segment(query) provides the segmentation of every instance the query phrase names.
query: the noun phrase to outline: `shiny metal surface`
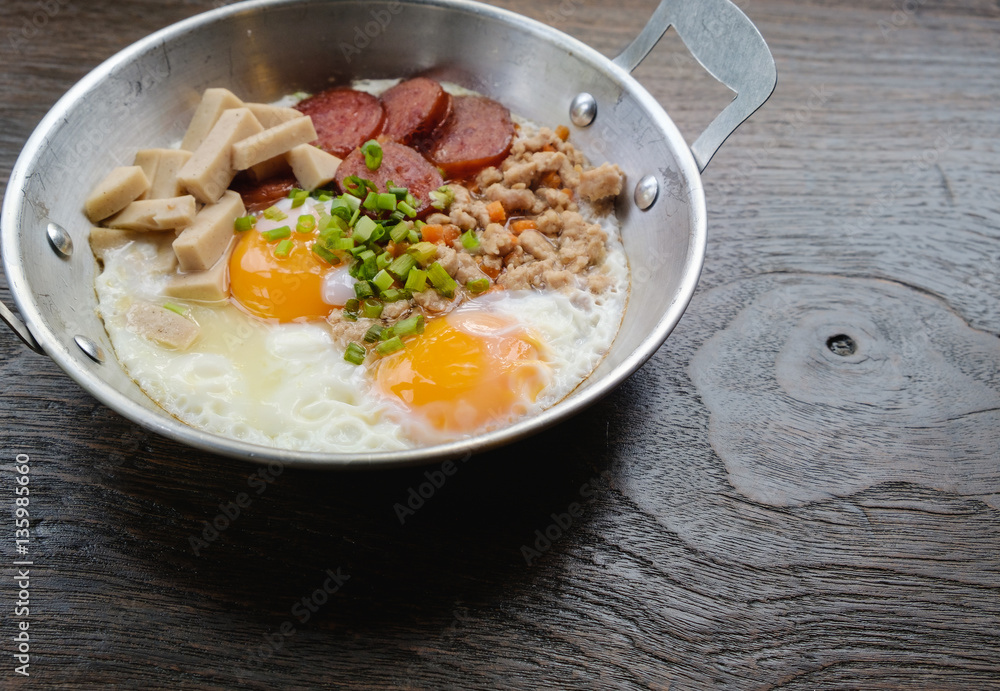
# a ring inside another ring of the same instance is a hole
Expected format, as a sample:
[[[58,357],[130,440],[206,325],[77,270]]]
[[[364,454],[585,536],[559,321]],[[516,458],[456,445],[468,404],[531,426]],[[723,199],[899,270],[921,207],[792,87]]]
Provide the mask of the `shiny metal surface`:
[[[561,32],[513,13],[463,0],[364,1],[360,0],[253,0],[208,12],[155,33],[109,59],[70,90],[45,117],[27,143],[12,172],[0,219],[3,260],[11,291],[27,329],[4,308],[0,314],[28,344],[36,343],[87,391],[120,414],[157,433],[209,451],[260,462],[273,461],[312,467],[359,467],[413,464],[494,448],[539,431],[585,408],[613,389],[654,353],[678,322],[697,285],[705,250],[706,214],[698,162],[661,106],[622,67]],[[506,429],[445,445],[402,452],[348,455],[294,452],[248,444],[196,430],[167,415],[138,388],[113,356],[100,365],[78,346],[82,337],[107,354],[114,352],[95,310],[94,280],[98,265],[88,251],[63,260],[47,248],[46,224],[53,220],[66,229],[74,242],[86,246],[90,226],[82,212],[84,198],[107,170],[152,144],[167,146],[179,141],[204,88],[225,86],[249,100],[270,102],[292,91],[322,89],[335,79],[406,77],[417,73],[452,81],[500,100],[514,112],[540,123],[563,124],[575,96],[583,91],[592,95],[601,115],[587,128],[571,127],[572,139],[594,162],[613,161],[634,181],[654,169],[671,189],[650,212],[640,213],[626,194],[616,207],[633,273],[632,292],[618,337],[605,359],[586,382],[556,406]],[[263,61],[260,46],[286,45]],[[379,26],[373,36],[357,30]],[[292,47],[283,39],[298,36]]]
[[[625,50],[613,59],[616,64],[631,73],[660,39],[668,28],[673,26],[691,53],[709,73],[736,93],[734,100],[709,125],[691,147],[700,171],[704,171],[713,156],[733,131],[768,99],[776,86],[776,69],[772,55],[760,33],[741,10],[728,0],[662,0],[647,25]]]
[[[64,258],[68,258],[72,256],[73,250],[73,244],[72,239],[67,231],[56,223],[48,223],[46,229],[47,235],[50,245],[55,252]]]
[[[659,190],[659,182],[655,176],[651,175],[646,175],[636,184],[633,197],[637,207],[642,210],[647,210],[654,204],[658,196]]]
[[[105,355],[103,349],[90,339],[85,336],[78,335],[74,337],[74,341],[83,353],[87,355],[90,359],[99,364],[105,362]]]
[[[571,103],[570,110],[570,117],[573,124],[579,127],[587,127],[593,122],[597,114],[597,104],[596,99],[590,94],[585,92],[577,95]]]

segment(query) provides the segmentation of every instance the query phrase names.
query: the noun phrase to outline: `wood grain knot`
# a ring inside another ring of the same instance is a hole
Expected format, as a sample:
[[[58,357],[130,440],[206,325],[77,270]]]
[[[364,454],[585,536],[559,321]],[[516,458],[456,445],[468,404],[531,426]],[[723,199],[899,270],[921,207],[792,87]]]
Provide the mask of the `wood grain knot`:
[[[881,280],[803,275],[748,279],[738,292],[747,299],[741,311],[696,352],[690,364],[690,375],[710,413],[709,442],[725,464],[732,487],[750,499],[775,506],[795,506],[835,496],[845,497],[877,484],[895,482],[916,484],[980,499],[1000,509],[1000,342],[995,336],[973,329],[940,300],[906,286]]]

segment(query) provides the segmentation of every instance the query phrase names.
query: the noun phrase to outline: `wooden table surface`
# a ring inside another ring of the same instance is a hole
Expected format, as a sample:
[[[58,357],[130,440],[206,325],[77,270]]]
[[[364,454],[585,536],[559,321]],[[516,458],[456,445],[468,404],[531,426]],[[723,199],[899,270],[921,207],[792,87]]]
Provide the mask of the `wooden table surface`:
[[[678,327],[654,358],[604,402],[534,439],[463,462],[403,525],[394,510],[436,467],[348,475],[264,468],[203,453],[145,432],[95,401],[53,364],[7,334],[0,339],[0,506],[12,517],[18,453],[31,457],[30,615],[13,616],[19,594],[13,520],[3,528],[1,688],[214,688],[629,689],[1000,688],[1000,39],[1000,5],[994,0],[744,0],[741,5],[767,38],[776,59],[780,82],[772,99],[727,142],[705,173],[709,234],[705,268],[697,294]],[[205,0],[4,0],[0,26],[0,174],[4,183],[29,133],[61,94],[99,62],[152,31],[218,4]],[[612,56],[643,26],[656,0],[502,0],[498,4],[554,25]],[[668,34],[636,73],[691,140],[728,98]],[[29,678],[16,673],[17,624],[30,624]],[[844,354],[842,334],[852,338],[857,352]],[[195,554],[191,539],[211,537]]]

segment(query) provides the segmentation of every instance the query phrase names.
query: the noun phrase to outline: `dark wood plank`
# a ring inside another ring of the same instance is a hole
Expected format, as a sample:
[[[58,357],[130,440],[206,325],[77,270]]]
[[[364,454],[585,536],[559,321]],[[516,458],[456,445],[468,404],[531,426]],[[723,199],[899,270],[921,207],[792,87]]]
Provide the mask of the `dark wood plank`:
[[[751,0],[741,3],[768,39],[779,66],[779,86],[771,101],[728,141],[705,173],[710,245],[700,290],[680,325],[652,360],[607,401],[535,439],[470,460],[401,526],[394,510],[435,468],[346,475],[264,468],[202,453],[147,433],[95,402],[47,359],[27,352],[13,337],[0,338],[0,440],[4,507],[12,507],[15,454],[31,455],[33,526],[31,684],[36,687],[247,688],[1000,688],[1000,513],[1000,344],[1000,158],[995,147],[1000,134],[1000,6],[984,0],[893,3]],[[4,182],[30,131],[61,94],[101,60],[157,28],[212,7],[212,2],[8,0],[0,17],[0,178]],[[711,119],[727,96],[668,35],[635,73],[691,138]],[[505,0],[496,3],[558,27],[613,56],[653,12],[654,0],[530,2]],[[242,494],[252,501],[197,555],[191,543]],[[303,623],[301,604],[328,581],[327,570],[350,577]],[[16,686],[10,659],[13,618],[5,614],[3,686]],[[843,332],[855,341],[855,355],[837,356],[826,343]],[[36,35],[18,33],[41,11],[47,17]],[[7,612],[17,592],[6,578],[0,598]]]

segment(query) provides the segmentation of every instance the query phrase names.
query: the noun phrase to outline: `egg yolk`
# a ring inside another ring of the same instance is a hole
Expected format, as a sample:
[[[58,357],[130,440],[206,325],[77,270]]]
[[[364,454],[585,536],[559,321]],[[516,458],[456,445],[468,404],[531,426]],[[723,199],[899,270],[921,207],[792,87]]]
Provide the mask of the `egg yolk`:
[[[230,260],[230,288],[232,297],[246,310],[259,317],[276,319],[282,323],[296,320],[325,318],[334,308],[323,300],[323,275],[333,268],[312,252],[309,246],[316,236],[292,232],[293,247],[286,257],[274,256],[278,241],[267,241],[259,231],[249,230],[243,234]]]
[[[384,394],[396,397],[408,410],[437,432],[450,436],[472,433],[483,428],[510,421],[515,416],[524,414],[548,382],[548,368],[541,356],[542,344],[523,328],[495,315],[473,312],[452,315],[429,322],[424,333],[408,343],[406,349],[386,357],[379,364],[375,375],[378,387]]]

